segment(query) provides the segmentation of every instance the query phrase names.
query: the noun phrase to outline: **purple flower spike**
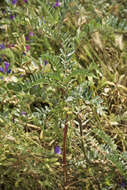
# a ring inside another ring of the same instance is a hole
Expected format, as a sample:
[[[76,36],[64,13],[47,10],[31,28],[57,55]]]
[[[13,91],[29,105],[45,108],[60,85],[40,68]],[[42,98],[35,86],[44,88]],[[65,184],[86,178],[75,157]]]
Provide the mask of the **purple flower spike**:
[[[4,71],[2,67],[0,67],[0,72],[2,72],[3,74]]]
[[[14,16],[12,15],[10,15],[10,19],[13,20],[14,18]]]
[[[29,0],[24,0],[25,3],[29,2],[27,1]]]
[[[56,146],[54,150],[55,153],[57,154],[61,154],[61,150],[59,146]]]
[[[45,59],[44,64],[46,67],[47,62]]]
[[[18,0],[12,0],[12,4],[15,5],[16,4]]]
[[[6,61],[4,61],[5,71],[6,72],[8,72],[8,69],[10,64]]]
[[[29,36],[27,36],[29,35],[25,36],[26,41],[30,40],[29,39]]]
[[[58,0],[56,3],[56,7],[59,7],[60,6],[60,2]]]
[[[0,49],[5,49],[5,45],[4,44],[0,44]]]

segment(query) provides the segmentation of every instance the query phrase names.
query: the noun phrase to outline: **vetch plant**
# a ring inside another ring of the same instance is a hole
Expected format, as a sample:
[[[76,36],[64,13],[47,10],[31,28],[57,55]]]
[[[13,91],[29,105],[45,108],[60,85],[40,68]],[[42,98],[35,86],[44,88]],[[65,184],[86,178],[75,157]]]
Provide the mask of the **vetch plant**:
[[[17,1],[5,1],[2,5],[2,10],[6,10],[0,14],[1,19],[0,34],[0,124],[0,140],[1,144],[0,153],[0,189],[30,190],[57,190],[104,189],[121,188],[126,189],[127,167],[127,146],[126,139],[127,109],[126,86],[127,82],[126,71],[126,29],[126,22],[123,18],[126,11],[126,5],[118,2],[114,12],[115,16],[111,16],[112,8],[114,11],[114,3],[110,2],[110,10],[108,10],[106,2],[101,3],[91,0],[86,2],[75,0],[51,1],[19,0]],[[119,49],[119,47],[115,47],[114,40],[117,33],[122,35],[125,40],[124,49]],[[94,40],[95,32],[99,39]],[[7,16],[11,15],[11,19]],[[101,44],[101,47],[96,44]]]

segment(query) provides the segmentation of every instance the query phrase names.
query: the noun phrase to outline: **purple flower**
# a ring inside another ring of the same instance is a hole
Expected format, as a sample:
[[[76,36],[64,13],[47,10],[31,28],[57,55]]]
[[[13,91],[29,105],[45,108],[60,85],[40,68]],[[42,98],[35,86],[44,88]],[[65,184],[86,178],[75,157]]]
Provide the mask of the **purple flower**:
[[[29,32],[29,36],[34,36],[34,33],[33,32]]]
[[[0,49],[5,49],[5,45],[4,44],[0,44]]]
[[[18,0],[12,0],[12,3],[13,5],[17,3]]]
[[[59,0],[57,0],[56,5],[57,8],[58,6],[59,8],[60,4]]]
[[[11,71],[11,69],[9,69],[9,65],[11,65],[6,61],[4,61],[4,70],[1,66],[0,68],[0,72],[5,73],[5,71],[8,75]]]
[[[0,68],[0,72],[4,73],[4,70],[1,66]]]
[[[8,69],[7,74],[10,74],[11,73],[11,69]]]
[[[10,19],[13,20],[14,18],[14,16],[12,15],[10,15]]]
[[[5,14],[6,13],[5,9],[2,9],[2,14]]]
[[[28,52],[30,50],[30,46],[28,45],[26,45],[26,51]]]
[[[10,15],[10,19],[13,20],[16,16],[16,12],[14,15]]]
[[[30,40],[29,39],[29,36],[27,36],[29,35],[25,36],[26,41]]]
[[[25,111],[22,111],[21,114],[23,116],[27,114]]]
[[[47,62],[45,59],[44,64],[46,67]]]
[[[23,73],[22,75],[21,73],[19,77],[23,77]]]
[[[60,4],[59,0],[57,0],[55,5],[53,6],[54,8],[59,7],[60,7],[61,4]]]
[[[54,152],[57,154],[61,154],[61,150],[59,146],[57,146],[54,148]]]
[[[33,32],[29,32],[29,34],[25,36],[26,41],[30,40],[29,39],[29,36],[34,36]]]
[[[125,180],[122,178],[120,185],[122,187],[126,187],[127,184]]]
[[[27,1],[29,0],[24,0],[25,3],[29,2]]]
[[[8,69],[10,64],[6,61],[4,61],[5,71],[6,72],[8,72]]]

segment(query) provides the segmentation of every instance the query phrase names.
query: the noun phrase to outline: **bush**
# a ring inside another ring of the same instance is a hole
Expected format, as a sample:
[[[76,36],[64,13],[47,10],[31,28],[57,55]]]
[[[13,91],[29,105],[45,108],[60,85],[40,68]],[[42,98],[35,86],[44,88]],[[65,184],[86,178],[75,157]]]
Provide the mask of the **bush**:
[[[18,190],[22,189],[26,190],[83,189],[126,189],[127,183],[127,160],[125,127],[127,126],[127,100],[126,96],[127,88],[126,65],[126,50],[127,46],[126,37],[126,13],[127,2],[122,2],[110,3],[107,1],[76,1],[66,0],[61,1],[31,0],[6,0],[1,4],[0,21],[1,24],[0,29],[0,83],[1,87],[0,94],[0,139],[1,143],[0,150],[1,155],[0,160],[0,189],[11,190]]]

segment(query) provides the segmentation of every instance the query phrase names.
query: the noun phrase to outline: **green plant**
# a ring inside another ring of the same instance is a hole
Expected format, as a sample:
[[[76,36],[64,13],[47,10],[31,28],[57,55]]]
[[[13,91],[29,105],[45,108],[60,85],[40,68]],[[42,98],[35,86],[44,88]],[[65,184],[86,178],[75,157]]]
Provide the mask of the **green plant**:
[[[127,45],[126,40],[126,24],[125,22],[126,2],[120,3],[116,3],[115,11],[113,16],[114,2],[100,1],[77,1],[65,0],[62,2],[57,1],[37,0],[25,1],[19,0],[14,2],[6,0],[2,6],[0,14],[0,38],[1,42],[0,47],[0,83],[1,87],[0,94],[0,139],[1,143],[0,152],[0,188],[7,190],[18,190],[22,189],[27,190],[81,189],[115,189],[126,188],[127,147],[126,138],[127,114],[127,100],[126,96],[127,88],[126,65],[126,51]]]

